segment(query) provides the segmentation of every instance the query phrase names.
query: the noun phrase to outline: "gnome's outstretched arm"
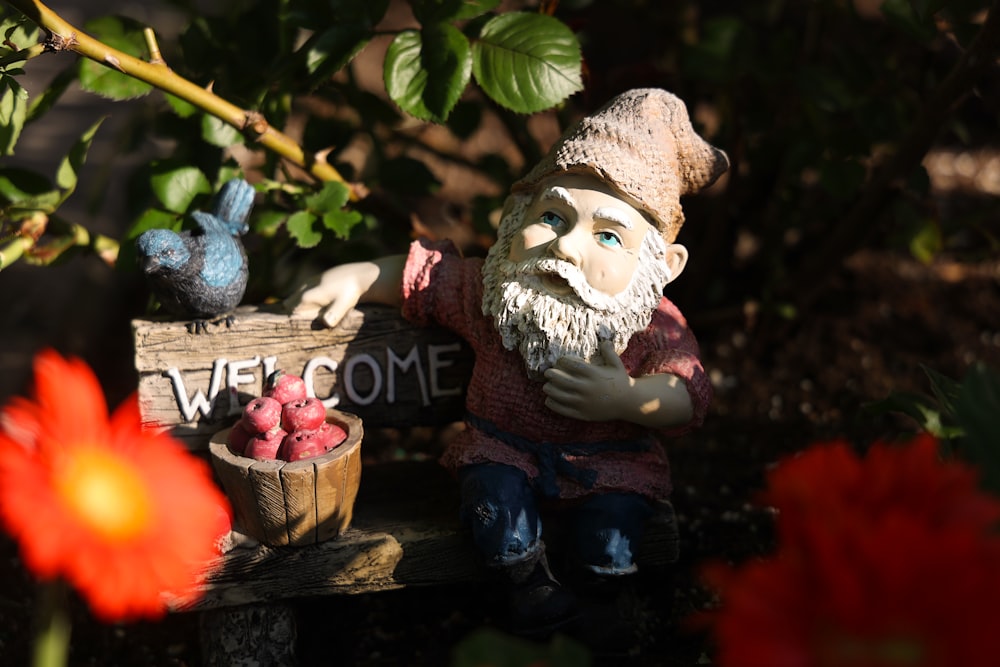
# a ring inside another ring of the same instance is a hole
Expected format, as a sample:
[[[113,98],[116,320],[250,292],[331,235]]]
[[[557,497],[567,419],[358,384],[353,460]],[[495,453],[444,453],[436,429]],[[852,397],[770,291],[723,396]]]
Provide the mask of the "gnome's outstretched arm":
[[[609,340],[600,344],[604,365],[589,363],[580,357],[566,356],[557,361],[553,368],[546,371],[543,391],[547,395],[546,406],[562,415],[587,421],[607,421],[620,419],[652,428],[663,428],[687,423],[693,418],[693,406],[684,380],[674,374],[662,373],[634,378],[630,376]]]
[[[311,279],[299,290],[285,301],[285,306],[295,314],[320,318],[327,327],[335,327],[351,309],[360,303],[378,303],[397,307],[401,305],[401,284],[405,255],[392,255],[372,261],[349,263],[336,266]]]

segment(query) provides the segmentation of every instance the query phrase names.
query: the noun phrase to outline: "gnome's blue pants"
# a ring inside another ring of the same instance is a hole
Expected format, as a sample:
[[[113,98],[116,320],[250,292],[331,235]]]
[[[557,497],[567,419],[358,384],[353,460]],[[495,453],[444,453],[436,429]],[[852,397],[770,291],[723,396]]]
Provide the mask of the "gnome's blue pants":
[[[524,472],[511,465],[484,463],[463,467],[459,474],[462,521],[471,528],[474,545],[488,563],[497,566],[513,565],[536,557],[542,548],[542,525],[535,491]],[[650,503],[640,495],[628,493],[603,493],[590,496],[580,503],[559,510],[569,529],[570,545],[576,558],[583,567],[599,574],[608,575],[628,574],[636,570],[632,552],[642,536],[646,521],[652,513]]]

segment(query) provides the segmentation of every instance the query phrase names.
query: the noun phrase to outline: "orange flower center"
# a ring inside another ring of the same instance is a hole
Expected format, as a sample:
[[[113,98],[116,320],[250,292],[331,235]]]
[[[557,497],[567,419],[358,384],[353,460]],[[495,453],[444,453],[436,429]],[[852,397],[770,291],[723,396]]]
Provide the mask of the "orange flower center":
[[[76,453],[57,477],[56,486],[69,507],[90,529],[109,540],[122,541],[133,537],[149,527],[152,511],[148,490],[136,469],[109,452],[96,448],[90,448]]]

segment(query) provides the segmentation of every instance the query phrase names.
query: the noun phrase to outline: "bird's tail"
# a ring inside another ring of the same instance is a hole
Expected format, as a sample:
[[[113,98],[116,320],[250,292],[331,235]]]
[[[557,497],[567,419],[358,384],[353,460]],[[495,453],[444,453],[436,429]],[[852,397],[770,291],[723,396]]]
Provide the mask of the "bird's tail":
[[[242,179],[236,178],[228,181],[224,184],[215,198],[213,214],[220,219],[232,235],[237,236],[244,234],[248,229],[247,221],[254,202],[255,190],[249,183]]]

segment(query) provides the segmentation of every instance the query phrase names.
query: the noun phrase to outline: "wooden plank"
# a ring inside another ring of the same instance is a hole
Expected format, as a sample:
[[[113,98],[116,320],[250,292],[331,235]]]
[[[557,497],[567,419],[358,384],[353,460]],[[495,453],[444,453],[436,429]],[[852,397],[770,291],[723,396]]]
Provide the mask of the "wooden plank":
[[[318,328],[312,319],[294,316],[263,307],[247,306],[238,309],[233,325],[211,324],[206,334],[189,333],[185,322],[159,318],[137,319],[132,322],[140,408],[146,427],[169,429],[193,450],[204,450],[212,434],[234,422],[247,401],[261,394],[266,375],[279,368],[304,377],[314,395],[324,400],[328,408],[337,407],[382,427],[442,424],[459,419],[464,409],[464,392],[471,370],[472,354],[466,343],[445,329],[414,327],[401,318],[397,309],[367,305],[350,312],[336,329]]]
[[[252,459],[231,455],[226,445],[228,429],[218,434],[211,446],[219,453],[212,460],[215,471],[227,493],[236,522],[243,526],[246,533],[254,535],[264,535],[264,530],[257,508],[257,500],[250,483],[249,467],[254,463]]]
[[[279,470],[285,464],[281,461],[255,461],[248,469],[250,481],[255,493],[260,512],[263,533],[268,543],[274,545],[288,545],[289,535],[283,490]]]
[[[286,463],[279,471],[281,489],[284,495],[285,511],[287,518],[287,539],[289,545],[300,546],[315,543],[317,522],[315,465],[311,460]]]
[[[349,455],[355,442],[363,440],[363,426],[360,419],[347,413],[340,412],[334,421],[342,420],[340,424],[348,434],[347,439],[329,455],[315,462],[317,523],[316,536],[318,541],[325,541],[336,537],[346,530],[353,517],[353,509],[360,485],[362,462],[361,450],[354,450],[355,454]]]
[[[351,525],[339,538],[304,547],[268,547],[236,548],[215,561],[197,591],[204,597],[184,610],[207,609],[301,597],[374,592],[411,586],[422,586],[480,581],[486,573],[474,553],[470,539],[458,522],[458,485],[437,463],[411,461],[366,466]],[[677,559],[676,522],[653,521],[638,554],[640,567],[669,565]]]
[[[347,486],[349,481],[358,479],[357,475],[349,478],[349,469],[350,457],[343,457],[322,462],[314,467],[317,481],[317,537],[319,541],[335,538],[348,527],[353,515],[353,502],[356,497],[356,492],[353,488],[349,493]],[[360,471],[360,458],[358,467]]]

